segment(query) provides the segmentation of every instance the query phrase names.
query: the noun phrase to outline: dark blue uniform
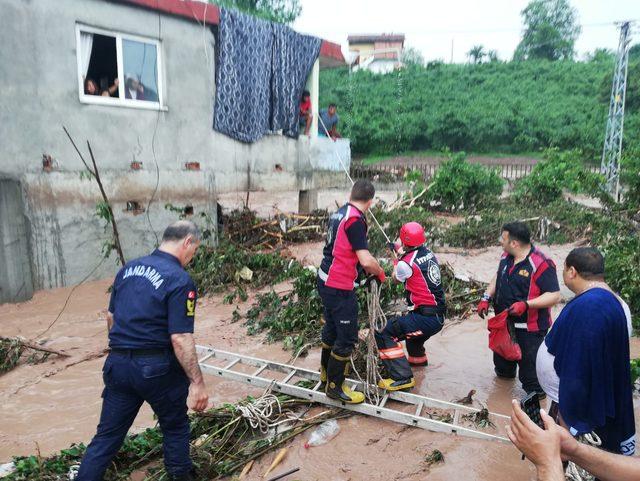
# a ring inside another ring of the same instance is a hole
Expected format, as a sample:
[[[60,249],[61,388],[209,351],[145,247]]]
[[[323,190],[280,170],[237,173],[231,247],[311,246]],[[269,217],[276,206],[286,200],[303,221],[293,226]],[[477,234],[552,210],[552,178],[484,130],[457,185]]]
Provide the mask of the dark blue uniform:
[[[112,459],[118,451],[143,402],[148,401],[157,417],[163,434],[164,461],[168,474],[180,476],[190,471],[192,466],[189,456],[189,439],[190,433],[186,402],[188,393],[189,381],[173,352],[170,334],[193,333],[196,298],[195,285],[176,257],[156,249],[151,255],[128,262],[119,272],[114,281],[109,308],[115,321],[109,335],[110,352],[103,367],[104,390],[102,412],[96,435],[88,446],[78,474],[78,481],[100,481]]]

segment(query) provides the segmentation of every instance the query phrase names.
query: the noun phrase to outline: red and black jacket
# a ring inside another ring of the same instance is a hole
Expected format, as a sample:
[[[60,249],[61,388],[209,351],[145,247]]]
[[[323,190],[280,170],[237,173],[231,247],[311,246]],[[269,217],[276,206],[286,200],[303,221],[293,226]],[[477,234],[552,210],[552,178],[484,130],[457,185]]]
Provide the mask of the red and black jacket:
[[[348,203],[330,216],[326,243],[323,252],[323,257],[318,275],[325,285],[332,288],[343,290],[352,290],[359,275],[359,262],[355,249],[367,249],[366,232],[367,228],[366,219],[362,212],[352,204]],[[359,245],[354,246],[350,240],[347,232],[355,223],[363,223],[358,241]]]
[[[494,299],[494,309],[496,313],[500,313],[516,302],[534,299],[547,292],[559,292],[559,286],[554,262],[543,254],[540,250],[532,246],[530,252],[524,260],[514,265],[514,257],[505,252],[499,264],[496,281],[496,293]],[[550,307],[542,309],[530,309],[523,315],[518,317],[510,316],[510,320],[517,324],[526,323],[527,330],[531,332],[546,331],[552,324]]]
[[[435,256],[430,250],[421,245],[419,248],[411,250],[402,256],[399,261],[407,264],[411,269],[411,276],[404,280],[405,290],[405,294],[409,310],[422,310],[431,314],[440,314],[444,315],[446,311],[445,295],[441,280],[441,273],[439,265]]]

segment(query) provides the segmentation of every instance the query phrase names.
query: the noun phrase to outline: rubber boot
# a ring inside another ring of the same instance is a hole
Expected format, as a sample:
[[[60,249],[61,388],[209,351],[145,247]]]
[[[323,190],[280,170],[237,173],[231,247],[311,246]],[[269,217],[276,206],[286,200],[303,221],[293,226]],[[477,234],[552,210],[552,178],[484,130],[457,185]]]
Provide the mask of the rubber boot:
[[[180,475],[169,475],[168,479],[171,481],[196,481],[195,471],[191,469],[191,471],[184,473]]]
[[[323,342],[322,345],[321,358],[320,379],[321,383],[318,390],[326,391],[327,375],[327,367],[328,365],[332,347],[328,345]]]
[[[344,382],[348,368],[349,357],[345,357],[339,356],[332,352],[328,363],[327,372],[328,382],[326,388],[326,393],[328,397],[350,404],[355,404],[362,403],[365,398],[364,394],[360,392],[351,390]]]
[[[378,387],[385,390],[390,391],[397,391],[402,390],[409,389],[415,386],[415,381],[413,377],[412,378],[400,380],[394,380],[390,378],[382,379],[378,382]]]

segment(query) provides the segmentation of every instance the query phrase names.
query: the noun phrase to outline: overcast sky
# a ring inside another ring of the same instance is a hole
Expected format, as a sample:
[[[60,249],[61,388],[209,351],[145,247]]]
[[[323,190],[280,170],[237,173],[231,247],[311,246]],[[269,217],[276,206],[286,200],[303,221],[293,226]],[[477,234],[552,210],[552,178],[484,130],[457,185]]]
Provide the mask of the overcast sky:
[[[480,44],[487,49],[496,49],[501,59],[510,59],[520,39],[522,28],[520,12],[527,6],[527,0],[398,0],[301,0],[303,11],[293,27],[298,31],[312,34],[342,45],[345,52],[347,35],[361,33],[404,33],[406,37],[405,46],[414,47],[422,52],[426,60],[441,59],[450,62],[453,39],[453,62],[463,62],[467,60],[466,54],[473,45]],[[625,19],[640,19],[640,0],[572,0],[572,4],[578,11],[579,22],[583,28],[576,46],[580,56],[599,47],[617,48],[618,32],[612,22]],[[635,28],[634,43],[640,43],[640,22]]]

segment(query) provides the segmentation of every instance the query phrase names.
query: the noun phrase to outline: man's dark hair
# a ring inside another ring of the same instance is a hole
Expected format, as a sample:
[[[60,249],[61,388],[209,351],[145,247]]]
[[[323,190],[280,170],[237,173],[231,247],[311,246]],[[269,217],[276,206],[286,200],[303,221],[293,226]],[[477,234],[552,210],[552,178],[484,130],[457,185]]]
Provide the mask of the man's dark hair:
[[[355,201],[359,201],[366,202],[374,198],[375,194],[375,188],[373,184],[368,180],[364,179],[358,179],[354,184],[351,191],[350,200]]]
[[[328,106],[328,108],[335,107],[333,108],[337,108],[337,105],[334,103],[330,103]]]
[[[515,221],[503,225],[502,230],[508,233],[511,240],[516,240],[524,244],[530,244],[531,240],[531,235],[529,227],[523,222]]]
[[[304,90],[302,94],[302,95],[303,100],[305,97],[309,97],[310,96],[310,92],[308,90]]]
[[[600,280],[604,279],[605,267],[604,257],[596,247],[579,247],[572,250],[568,255],[565,261],[565,265],[568,267],[573,267],[582,278],[588,280]]]
[[[168,226],[163,233],[162,242],[174,242],[182,240],[189,235],[193,236],[195,240],[200,240],[200,233],[198,228],[192,221],[182,220],[174,223]]]

